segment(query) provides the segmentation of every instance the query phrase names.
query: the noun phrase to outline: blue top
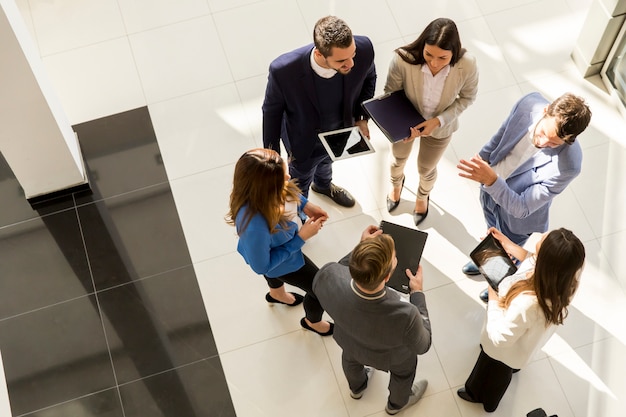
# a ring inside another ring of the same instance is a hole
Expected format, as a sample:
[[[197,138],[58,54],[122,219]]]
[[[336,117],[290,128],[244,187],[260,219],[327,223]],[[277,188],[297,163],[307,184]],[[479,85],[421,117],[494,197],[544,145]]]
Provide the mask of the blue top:
[[[305,242],[298,234],[298,228],[295,222],[288,221],[285,229],[278,224],[276,233],[271,233],[266,220],[260,213],[256,213],[251,219],[243,233],[239,233],[239,240],[237,249],[254,272],[265,275],[269,278],[275,278],[300,269],[305,264],[301,248]],[[242,225],[247,206],[243,206],[236,217],[235,223],[238,231]],[[301,195],[298,210],[298,215],[308,201],[305,197]]]

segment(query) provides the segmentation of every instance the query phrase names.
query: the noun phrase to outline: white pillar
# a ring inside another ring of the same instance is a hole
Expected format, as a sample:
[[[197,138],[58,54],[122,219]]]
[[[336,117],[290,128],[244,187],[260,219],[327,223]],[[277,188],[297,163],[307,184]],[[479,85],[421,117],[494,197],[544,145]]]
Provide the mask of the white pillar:
[[[5,416],[12,416],[11,412],[8,391],[2,358],[0,353],[0,415]]]
[[[600,73],[616,37],[622,26],[626,18],[626,0],[593,0],[588,13],[574,50],[571,55],[581,74],[585,77],[587,77]]]
[[[24,190],[27,199],[43,196],[86,184],[87,180],[78,141],[45,73],[39,54],[32,40],[14,0],[0,0],[0,150]]]

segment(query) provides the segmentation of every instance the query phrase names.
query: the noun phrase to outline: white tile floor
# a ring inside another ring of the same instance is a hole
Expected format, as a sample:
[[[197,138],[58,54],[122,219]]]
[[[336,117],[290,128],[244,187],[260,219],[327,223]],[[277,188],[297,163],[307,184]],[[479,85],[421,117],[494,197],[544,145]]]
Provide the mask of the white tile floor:
[[[381,92],[393,48],[412,41],[431,19],[444,15],[456,20],[465,47],[478,58],[481,75],[478,99],[461,117],[461,126],[440,165],[440,176],[432,197],[430,216],[422,226],[430,235],[423,259],[427,300],[433,325],[434,347],[419,360],[418,376],[431,382],[424,398],[403,415],[436,417],[483,416],[482,407],[459,400],[455,393],[470,371],[476,357],[484,307],[475,295],[485,286],[463,275],[459,269],[485,229],[475,185],[457,176],[456,161],[474,154],[497,128],[517,98],[534,89],[552,99],[568,90],[586,97],[594,114],[591,126],[580,138],[585,154],[582,175],[553,203],[551,227],[569,227],[585,242],[588,259],[581,286],[566,323],[530,365],[517,375],[494,416],[522,416],[538,406],[560,417],[623,416],[626,405],[626,258],[621,251],[626,247],[625,122],[598,84],[582,79],[569,58],[592,0],[455,0],[428,3],[411,0],[345,0],[341,1],[275,0],[20,0],[16,1],[35,40],[48,72],[72,125],[148,104],[238,416],[383,416],[388,375],[377,371],[367,392],[360,401],[351,400],[340,366],[340,350],[332,339],[324,339],[300,329],[301,310],[266,306],[264,280],[252,273],[235,251],[235,231],[224,223],[234,161],[247,149],[261,144],[261,107],[268,64],[278,54],[309,42],[314,22],[326,13],[344,17],[356,34],[370,35],[375,45],[379,80],[376,91]],[[338,259],[354,246],[363,227],[384,218],[408,225],[416,180],[415,166],[409,170],[399,214],[386,213],[388,142],[372,127],[376,153],[335,164],[335,182],[348,188],[359,202],[353,209],[343,209],[313,195],[311,200],[325,207],[332,218],[326,229],[307,244],[305,252],[320,264]]]

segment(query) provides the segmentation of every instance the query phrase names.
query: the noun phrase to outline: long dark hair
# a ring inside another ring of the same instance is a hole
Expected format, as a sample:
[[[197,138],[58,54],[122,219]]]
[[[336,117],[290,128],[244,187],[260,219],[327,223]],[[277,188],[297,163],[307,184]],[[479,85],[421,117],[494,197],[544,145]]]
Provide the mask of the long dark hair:
[[[507,308],[515,297],[523,292],[534,292],[546,319],[546,324],[562,324],[568,313],[567,308],[578,286],[578,282],[585,260],[585,249],[581,241],[569,230],[562,228],[551,231],[546,235],[539,249],[534,270],[526,280],[521,280],[513,284],[505,296],[501,299],[500,303],[503,308]]]
[[[298,201],[300,191],[293,181],[285,182],[285,166],[283,158],[276,151],[263,148],[257,148],[244,153],[236,163],[233,181],[233,186],[230,197],[229,211],[225,217],[227,224],[234,225],[238,214],[242,207],[247,205],[245,216],[237,231],[240,236],[247,226],[250,220],[256,213],[260,213],[265,219],[271,232],[275,232],[278,224],[283,225],[287,223],[282,219],[285,200]]]
[[[395,51],[403,60],[411,64],[418,65],[425,64],[424,55],[424,49],[426,44],[436,46],[442,49],[453,52],[450,64],[453,67],[466,52],[465,48],[462,48],[460,37],[455,22],[447,18],[439,18],[432,21],[415,41],[407,45],[397,48]]]

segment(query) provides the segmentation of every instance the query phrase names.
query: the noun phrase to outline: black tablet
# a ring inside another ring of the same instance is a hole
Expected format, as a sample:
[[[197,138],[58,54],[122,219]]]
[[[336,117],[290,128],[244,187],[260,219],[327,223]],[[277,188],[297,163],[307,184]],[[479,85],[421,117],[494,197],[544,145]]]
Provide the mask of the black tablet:
[[[470,254],[470,257],[476,265],[483,276],[492,288],[497,291],[499,283],[507,276],[514,274],[517,270],[517,268],[498,240],[496,240],[491,233],[486,236]]]
[[[408,268],[415,274],[419,265],[428,235],[426,232],[396,224],[383,220],[380,224],[383,233],[388,234],[394,239],[397,261],[397,266],[391,277],[386,285],[406,294],[410,292],[409,281],[405,271]]]

